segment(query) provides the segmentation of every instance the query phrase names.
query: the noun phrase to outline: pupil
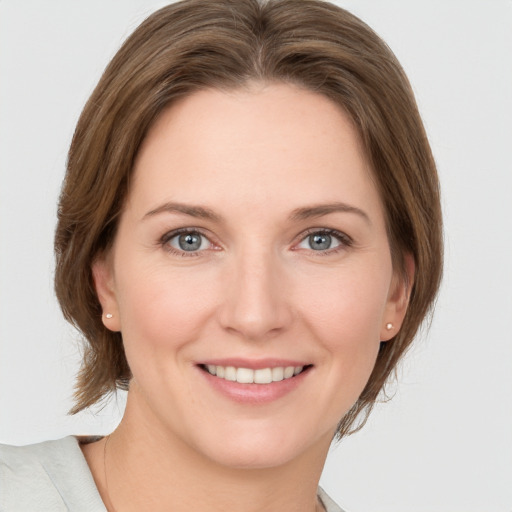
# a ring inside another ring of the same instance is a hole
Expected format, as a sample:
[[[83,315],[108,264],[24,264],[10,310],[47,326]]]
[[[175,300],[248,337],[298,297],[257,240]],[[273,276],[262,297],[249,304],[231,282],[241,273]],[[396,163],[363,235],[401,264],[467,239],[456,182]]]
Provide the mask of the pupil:
[[[315,234],[310,236],[310,244],[313,249],[318,250],[325,250],[330,248],[331,244],[331,236],[327,234]]]
[[[201,245],[201,240],[200,235],[187,233],[189,234],[183,234],[179,236],[179,245],[182,250],[187,251],[194,251],[199,249]]]

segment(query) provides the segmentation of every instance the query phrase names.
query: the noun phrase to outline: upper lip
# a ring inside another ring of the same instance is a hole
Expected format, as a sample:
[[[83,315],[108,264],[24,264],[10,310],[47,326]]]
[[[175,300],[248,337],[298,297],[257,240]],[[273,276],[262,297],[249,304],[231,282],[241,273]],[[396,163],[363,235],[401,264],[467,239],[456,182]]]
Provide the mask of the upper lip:
[[[217,366],[253,369],[254,370],[266,368],[307,366],[311,364],[311,363],[298,360],[269,358],[259,359],[235,358],[220,358],[218,359],[210,359],[199,362],[198,364],[206,366],[211,365]]]

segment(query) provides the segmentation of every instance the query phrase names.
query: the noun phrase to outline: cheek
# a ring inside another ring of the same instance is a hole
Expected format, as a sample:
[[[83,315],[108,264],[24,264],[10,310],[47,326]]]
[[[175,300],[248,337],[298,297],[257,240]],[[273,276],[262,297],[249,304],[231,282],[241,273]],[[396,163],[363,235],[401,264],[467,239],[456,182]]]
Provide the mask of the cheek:
[[[303,287],[300,302],[304,305],[303,313],[310,330],[323,348],[325,363],[330,366],[330,376],[334,386],[341,378],[345,390],[351,389],[355,399],[362,390],[374,366],[380,344],[380,333],[387,302],[387,298],[391,272],[360,273],[354,272],[341,273],[334,279],[326,279],[322,281],[317,279],[315,287]]]
[[[328,279],[317,279],[314,286],[302,286],[300,302],[304,305],[304,310],[315,329],[321,331],[322,337],[329,344],[349,344],[356,341],[379,341],[382,320],[386,306],[390,280],[386,272],[376,273],[339,272],[341,274],[332,276]]]
[[[214,294],[214,286],[207,276],[198,276],[192,280],[187,272],[174,272],[165,268],[147,269],[137,266],[137,272],[132,272],[127,264],[125,268],[121,267],[118,282],[118,293],[123,339],[128,352],[134,351],[150,353],[171,347],[175,349],[197,338],[206,319],[210,313]]]

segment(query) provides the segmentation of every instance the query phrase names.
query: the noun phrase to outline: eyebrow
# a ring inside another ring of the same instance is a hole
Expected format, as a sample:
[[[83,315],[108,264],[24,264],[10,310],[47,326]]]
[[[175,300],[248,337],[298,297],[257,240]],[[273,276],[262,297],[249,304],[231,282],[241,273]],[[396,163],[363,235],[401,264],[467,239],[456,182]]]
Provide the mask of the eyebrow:
[[[298,208],[292,211],[289,217],[291,221],[298,221],[325,216],[330,214],[339,212],[356,214],[365,220],[368,224],[372,224],[370,219],[366,212],[356,207],[340,202],[321,204]],[[162,213],[181,213],[196,218],[204,219],[219,222],[223,221],[222,217],[209,208],[195,205],[188,205],[181,203],[171,202],[167,202],[144,214],[143,220]]]
[[[181,213],[192,217],[214,221],[218,222],[222,221],[222,218],[212,210],[201,206],[189,205],[173,202],[167,202],[148,212],[144,215],[143,220],[162,213]]]
[[[321,204],[300,208],[293,210],[289,218],[294,221],[303,220],[319,217],[338,212],[355,214],[363,218],[370,226],[372,223],[370,218],[366,212],[361,209],[342,202],[334,202],[336,203]]]

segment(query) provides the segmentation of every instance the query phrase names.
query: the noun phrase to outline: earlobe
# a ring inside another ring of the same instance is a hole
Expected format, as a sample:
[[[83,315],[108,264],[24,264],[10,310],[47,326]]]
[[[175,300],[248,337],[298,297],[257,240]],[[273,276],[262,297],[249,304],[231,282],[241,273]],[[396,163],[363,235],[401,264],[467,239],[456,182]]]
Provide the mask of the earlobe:
[[[387,341],[395,336],[399,331],[408,308],[411,291],[414,283],[415,267],[415,263],[412,254],[406,253],[404,256],[404,265],[405,275],[395,274],[388,299],[386,310],[383,320],[383,325],[381,331],[381,341]]]
[[[109,258],[102,256],[94,261],[92,268],[92,272],[95,289],[100,303],[102,307],[102,321],[106,328],[112,331],[117,332],[121,330],[119,312],[115,290],[112,266]]]

